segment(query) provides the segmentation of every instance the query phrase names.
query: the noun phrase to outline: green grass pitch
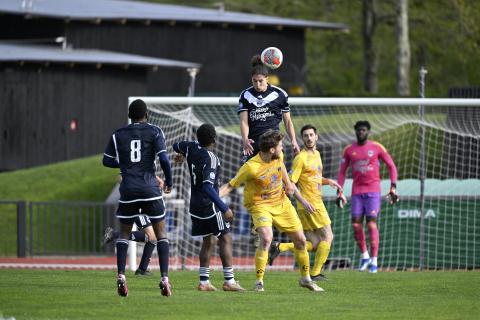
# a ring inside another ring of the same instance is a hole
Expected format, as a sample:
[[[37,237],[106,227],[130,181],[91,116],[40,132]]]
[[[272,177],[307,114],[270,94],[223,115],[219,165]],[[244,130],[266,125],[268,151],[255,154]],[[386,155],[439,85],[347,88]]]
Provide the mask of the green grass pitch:
[[[161,296],[158,287],[158,272],[152,277],[136,277],[130,273],[126,274],[130,292],[126,299],[116,295],[115,271],[85,271],[2,269],[0,273],[0,318],[31,319],[229,319],[470,319],[477,318],[480,313],[480,305],[478,301],[478,291],[480,287],[480,271],[459,272],[380,272],[374,275],[352,271],[335,271],[327,274],[330,281],[318,283],[325,289],[326,293],[314,293],[298,286],[298,272],[266,272],[264,293],[253,292],[254,272],[237,272],[236,277],[248,291],[243,293],[220,292],[200,292],[196,290],[197,272],[181,271],[170,272],[170,277],[173,287],[173,296],[168,298]],[[222,274],[216,270],[210,277],[214,285],[221,288]]]

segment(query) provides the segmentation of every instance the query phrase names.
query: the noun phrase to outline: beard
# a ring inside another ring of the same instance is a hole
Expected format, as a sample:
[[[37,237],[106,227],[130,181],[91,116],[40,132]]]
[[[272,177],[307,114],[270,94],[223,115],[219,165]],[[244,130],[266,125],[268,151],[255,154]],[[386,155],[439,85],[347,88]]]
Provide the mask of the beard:
[[[271,157],[272,160],[280,159],[280,154],[274,153],[273,153]]]

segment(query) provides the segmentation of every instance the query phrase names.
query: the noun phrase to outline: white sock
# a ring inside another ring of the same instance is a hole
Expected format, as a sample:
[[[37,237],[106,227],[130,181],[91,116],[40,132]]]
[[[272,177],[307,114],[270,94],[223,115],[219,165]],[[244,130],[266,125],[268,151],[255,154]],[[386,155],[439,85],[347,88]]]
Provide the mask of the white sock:
[[[372,259],[371,264],[376,265],[377,265],[377,257],[373,257],[372,256],[371,261]]]
[[[200,281],[200,284],[205,285],[209,284],[209,280],[205,280],[207,281]]]
[[[226,280],[223,281],[226,283],[231,285],[236,283],[235,279],[233,278]]]
[[[370,258],[368,251],[366,251],[362,253],[361,256],[362,259],[366,259]]]

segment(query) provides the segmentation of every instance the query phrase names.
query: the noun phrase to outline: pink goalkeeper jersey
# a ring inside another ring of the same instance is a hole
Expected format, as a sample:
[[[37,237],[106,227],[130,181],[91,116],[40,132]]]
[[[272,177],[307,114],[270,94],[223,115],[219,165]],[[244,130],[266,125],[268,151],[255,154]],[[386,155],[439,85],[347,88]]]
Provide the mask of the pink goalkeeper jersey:
[[[343,154],[338,175],[338,183],[343,187],[345,180],[347,168],[350,166],[352,167],[352,176],[353,180],[352,189],[352,195],[373,192],[381,192],[380,187],[380,158],[386,164],[390,174],[391,183],[396,183],[397,179],[397,170],[391,157],[387,151],[380,143],[368,140],[364,145],[359,145],[356,143],[351,144],[345,148]]]

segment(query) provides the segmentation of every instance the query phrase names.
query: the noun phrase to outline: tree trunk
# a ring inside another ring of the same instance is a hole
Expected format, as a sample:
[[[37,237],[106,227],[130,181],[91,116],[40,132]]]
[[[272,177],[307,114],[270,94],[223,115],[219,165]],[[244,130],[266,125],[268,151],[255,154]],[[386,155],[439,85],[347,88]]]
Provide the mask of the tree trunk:
[[[408,0],[397,0],[396,9],[396,29],[397,51],[397,94],[400,96],[410,96],[410,86],[409,82],[410,72],[410,63],[411,57],[409,40],[408,19]]]
[[[363,0],[363,33],[364,55],[364,89],[369,93],[375,94],[378,92],[377,73],[377,58],[374,46],[374,34],[376,26],[375,0]]]

